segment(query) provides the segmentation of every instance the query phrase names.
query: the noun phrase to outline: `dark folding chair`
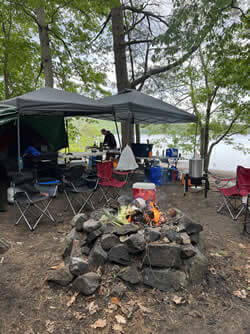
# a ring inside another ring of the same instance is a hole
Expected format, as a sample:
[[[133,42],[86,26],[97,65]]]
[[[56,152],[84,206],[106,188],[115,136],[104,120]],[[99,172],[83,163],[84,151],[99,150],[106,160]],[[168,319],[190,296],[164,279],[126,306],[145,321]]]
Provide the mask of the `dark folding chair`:
[[[55,219],[49,210],[49,208],[53,199],[56,195],[58,187],[57,183],[50,185],[49,191],[43,192],[41,188],[39,191],[38,185],[32,180],[24,180],[21,175],[13,178],[14,192],[14,204],[19,211],[20,215],[15,224],[16,225],[20,223],[22,218],[28,226],[31,231],[34,231],[43,217],[47,217],[53,224],[56,220]],[[18,186],[19,191],[15,193],[15,187]]]
[[[245,168],[238,165],[236,175],[236,184],[232,186],[226,187],[228,186],[221,187],[220,184],[216,187],[222,196],[222,202],[220,206],[217,211],[221,213],[222,209],[226,209],[228,213],[229,213],[233,220],[237,220],[242,213],[243,213],[246,208],[246,204],[244,202],[244,198],[246,199],[250,193],[250,168]],[[230,182],[235,179],[226,179],[220,180],[225,182],[226,181]]]
[[[97,166],[97,175],[99,180],[98,183],[102,192],[103,195],[101,200],[104,198],[107,205],[112,200],[117,200],[117,199],[120,195],[120,191],[122,187],[124,187],[127,183],[127,181],[120,181],[115,178],[113,178],[113,165],[112,161],[104,161],[106,162],[98,163]]]
[[[92,199],[94,195],[98,188],[98,177],[91,178],[84,174],[85,168],[82,166],[74,166],[64,171],[63,180],[63,191],[70,207],[74,215],[81,213],[86,206],[90,205],[94,211],[95,207]]]

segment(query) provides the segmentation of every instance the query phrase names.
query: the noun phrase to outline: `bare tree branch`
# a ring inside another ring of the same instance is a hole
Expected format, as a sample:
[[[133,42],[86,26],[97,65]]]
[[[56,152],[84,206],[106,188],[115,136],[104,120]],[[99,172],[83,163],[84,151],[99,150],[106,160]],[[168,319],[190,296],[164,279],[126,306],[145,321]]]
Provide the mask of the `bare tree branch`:
[[[149,11],[146,11],[140,8],[137,8],[133,6],[122,6],[123,11],[124,10],[128,10],[136,13],[143,14],[147,17],[150,17],[155,19],[162,23],[168,27],[169,26],[167,22],[162,18],[162,16],[155,14]]]
[[[125,43],[123,44],[127,46],[137,44],[147,43],[151,43],[154,41],[150,39],[146,39],[144,40],[138,40],[128,41]]]

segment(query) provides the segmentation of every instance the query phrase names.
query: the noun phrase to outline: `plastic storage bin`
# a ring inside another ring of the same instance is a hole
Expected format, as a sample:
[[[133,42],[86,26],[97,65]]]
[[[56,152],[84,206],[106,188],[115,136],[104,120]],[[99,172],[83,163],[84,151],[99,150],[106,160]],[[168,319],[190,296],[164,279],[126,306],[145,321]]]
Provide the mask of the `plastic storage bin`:
[[[153,166],[152,168],[151,166],[150,173],[150,181],[155,184],[157,185],[161,185],[161,167],[159,166]]]
[[[178,158],[178,149],[176,148],[168,148],[166,151],[166,157],[169,158]]]
[[[138,198],[142,198],[145,200],[146,200],[156,201],[156,188],[155,184],[151,183],[134,183],[132,187],[133,191],[133,197],[134,199]]]

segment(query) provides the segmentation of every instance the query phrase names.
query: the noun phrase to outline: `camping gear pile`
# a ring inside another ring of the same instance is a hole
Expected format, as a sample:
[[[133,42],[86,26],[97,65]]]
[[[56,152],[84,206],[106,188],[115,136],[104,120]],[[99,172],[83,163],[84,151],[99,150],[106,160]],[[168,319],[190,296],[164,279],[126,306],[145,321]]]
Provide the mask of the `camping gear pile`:
[[[204,248],[202,238],[202,226],[194,222],[177,209],[169,209],[164,215],[166,219],[155,224],[153,216],[150,217],[150,225],[143,215],[143,222],[138,220],[134,215],[138,208],[148,215],[148,205],[145,200],[138,199],[131,201],[124,197],[119,199],[120,207],[118,211],[111,209],[102,209],[93,211],[90,215],[82,214],[77,215],[71,220],[72,229],[65,239],[65,248],[63,253],[64,265],[50,272],[47,280],[50,285],[72,286],[76,290],[85,295],[91,295],[101,286],[110,291],[122,280],[126,284],[139,286],[144,284],[153,288],[165,291],[182,289],[191,284],[201,283],[208,269],[208,261],[203,254]],[[133,219],[133,223],[128,222]]]

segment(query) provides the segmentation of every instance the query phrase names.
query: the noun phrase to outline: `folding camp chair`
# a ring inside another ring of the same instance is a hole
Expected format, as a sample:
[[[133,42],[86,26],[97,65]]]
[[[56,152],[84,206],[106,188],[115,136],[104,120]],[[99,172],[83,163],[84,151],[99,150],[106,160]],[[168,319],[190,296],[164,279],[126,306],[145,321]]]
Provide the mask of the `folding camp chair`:
[[[104,161],[106,162],[98,163],[97,166],[97,175],[99,180],[98,183],[102,192],[103,196],[101,200],[104,198],[108,205],[111,200],[115,200],[119,197],[121,188],[128,182],[126,181],[120,181],[115,178],[113,178],[113,165],[112,161]],[[104,188],[108,188],[109,189],[108,194],[104,189]]]
[[[91,205],[92,209],[95,210],[95,207],[93,203],[92,199],[98,187],[98,178],[91,178],[87,176],[84,176],[84,170],[85,170],[83,166],[74,166],[64,171],[63,180],[63,191],[70,207],[74,215],[81,213],[84,208],[88,205]]]
[[[220,193],[221,193],[222,197],[222,202],[220,206],[216,212],[221,212],[223,208],[228,211],[233,220],[237,220],[239,216],[243,213],[246,208],[245,199],[250,193],[250,168],[245,168],[241,166],[237,166],[236,179],[224,179],[220,181],[231,182],[235,180],[235,185],[225,186],[221,188],[220,183],[217,188]]]
[[[50,189],[46,189],[46,192],[43,192],[44,189],[39,190],[37,186],[33,180],[25,180],[20,176],[16,176],[18,177],[13,178],[14,192],[14,204],[20,213],[19,217],[15,224],[16,225],[20,223],[22,219],[25,221],[31,231],[34,231],[37,226],[43,217],[47,217],[50,221],[54,223],[55,219],[49,210],[52,201],[55,197],[57,192],[58,184],[54,183],[49,185]],[[14,191],[16,186],[18,186],[18,192]],[[48,187],[48,183],[46,186]]]

